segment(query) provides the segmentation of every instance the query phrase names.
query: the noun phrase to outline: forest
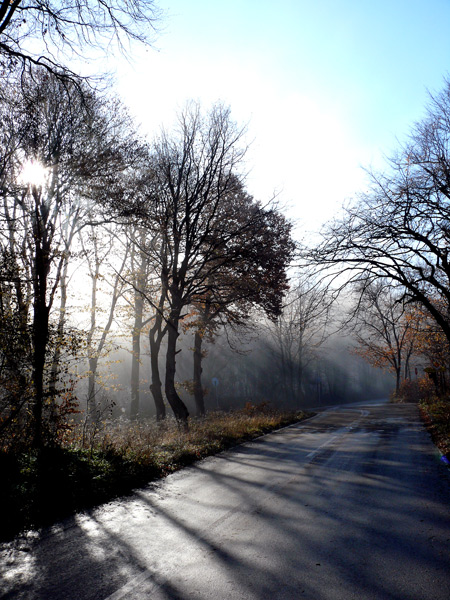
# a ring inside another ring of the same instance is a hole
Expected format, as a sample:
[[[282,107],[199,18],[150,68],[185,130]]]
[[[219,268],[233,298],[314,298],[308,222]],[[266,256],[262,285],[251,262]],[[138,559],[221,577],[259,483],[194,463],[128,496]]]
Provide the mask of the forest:
[[[86,428],[97,427],[104,417],[123,413],[131,419],[153,415],[161,422],[169,410],[180,423],[187,424],[188,414],[205,415],[205,392],[215,409],[268,401],[276,407],[299,409],[321,397],[324,403],[357,397],[358,391],[371,380],[367,370],[356,360],[358,373],[332,359],[333,349],[319,361],[318,352],[330,328],[331,295],[305,271],[297,275],[294,265],[298,251],[289,220],[274,203],[264,207],[246,192],[244,178],[239,170],[246,150],[240,145],[244,132],[231,120],[230,109],[217,104],[204,114],[195,102],[185,107],[173,132],[164,132],[151,143],[140,138],[124,107],[116,100],[101,98],[84,88],[83,92],[45,73],[35,72],[11,82],[2,98],[2,138],[4,145],[2,177],[2,371],[4,435],[24,437],[35,447],[56,440],[73,412]],[[206,362],[215,364],[206,379],[201,375]],[[183,398],[191,398],[191,411]]]
[[[118,45],[123,36],[142,42],[139,26],[145,21],[153,27],[159,18],[152,2],[116,2],[109,13],[110,25],[106,27],[101,4],[74,4],[78,22],[73,26],[72,15],[52,12],[52,3],[29,3],[37,19],[21,29],[20,2],[0,2],[1,67],[0,108],[0,444],[2,459],[22,473],[46,450],[74,453],[91,464],[112,452],[129,461],[135,436],[149,446],[158,428],[176,437],[196,430],[210,413],[250,415],[278,413],[295,420],[314,408],[390,395],[397,400],[445,397],[448,387],[450,327],[450,267],[448,254],[450,179],[450,83],[446,81],[441,93],[431,97],[424,120],[414,125],[409,139],[387,163],[385,172],[368,171],[369,190],[358,194],[341,217],[327,223],[315,245],[294,239],[294,223],[276,196],[264,204],[246,188],[246,129],[233,119],[230,107],[218,102],[207,108],[192,100],[174,118],[174,125],[151,139],[144,137],[119,98],[77,75],[51,55],[36,57],[25,44],[47,26],[54,46],[73,51],[82,40],[98,47],[111,32]],[[118,452],[113,437],[126,430],[128,437]],[[150,470],[141,453],[139,477],[146,479]],[[203,452],[190,449],[192,460]]]

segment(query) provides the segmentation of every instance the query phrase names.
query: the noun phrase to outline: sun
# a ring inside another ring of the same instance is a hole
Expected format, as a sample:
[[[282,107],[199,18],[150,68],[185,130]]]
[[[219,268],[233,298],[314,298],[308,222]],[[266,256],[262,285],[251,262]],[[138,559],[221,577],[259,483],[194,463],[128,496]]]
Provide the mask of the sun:
[[[48,171],[38,160],[29,159],[23,164],[20,176],[20,182],[27,185],[31,185],[35,187],[43,187],[47,179]]]

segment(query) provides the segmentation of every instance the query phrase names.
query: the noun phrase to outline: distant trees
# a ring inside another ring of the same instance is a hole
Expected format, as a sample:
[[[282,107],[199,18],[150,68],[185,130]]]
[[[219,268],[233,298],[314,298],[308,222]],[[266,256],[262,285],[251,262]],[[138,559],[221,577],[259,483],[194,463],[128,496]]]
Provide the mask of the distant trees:
[[[150,268],[148,256],[143,248],[145,241],[145,230],[133,227],[126,228],[127,241],[130,247],[129,275],[127,279],[131,280],[131,299],[129,303],[132,308],[132,328],[131,335],[132,339],[131,358],[131,370],[130,383],[131,391],[130,414],[131,419],[135,419],[138,417],[140,408],[140,383],[141,361],[141,338],[144,326],[147,325],[150,319],[144,316],[145,310],[145,296],[149,288]]]
[[[278,366],[280,392],[284,399],[291,403],[300,402],[305,399],[306,392],[305,383],[308,368],[317,357],[317,351],[325,340],[332,302],[325,289],[308,277],[303,274],[295,278],[289,292],[285,298],[283,308],[275,321],[269,324],[268,329],[272,344],[272,350]]]
[[[359,290],[359,295],[353,313],[354,323],[352,331],[357,345],[354,351],[375,367],[386,368],[394,373],[396,378],[396,393],[398,393],[402,381],[411,377],[411,359],[417,348],[415,341],[415,330],[410,307],[404,305],[401,292],[395,292],[385,281],[381,279],[366,285],[362,281]]]
[[[86,355],[88,366],[87,412],[88,418],[96,418],[98,403],[97,395],[98,391],[98,368],[102,354],[106,353],[108,347],[107,342],[116,314],[116,308],[119,300],[123,294],[125,285],[123,275],[129,252],[129,248],[127,244],[119,258],[119,263],[115,269],[109,259],[115,255],[114,248],[115,236],[105,228],[97,225],[89,224],[80,233],[80,240],[83,252],[83,256],[91,282],[90,290],[89,317],[89,325],[85,327]],[[109,294],[99,299],[99,285],[101,280],[109,282]],[[100,324],[98,318],[100,313],[105,314]],[[105,275],[105,271],[109,271],[109,275]]]
[[[370,173],[371,186],[368,192],[360,195],[357,202],[347,208],[342,219],[330,223],[323,235],[322,242],[315,247],[304,252],[304,258],[319,266],[330,280],[334,280],[339,285],[358,283],[362,277],[368,281],[387,280],[399,295],[399,301],[418,304],[432,317],[445,336],[450,342],[450,264],[449,259],[450,223],[450,82],[447,81],[441,93],[431,98],[425,119],[415,125],[409,140],[391,160],[388,173]]]

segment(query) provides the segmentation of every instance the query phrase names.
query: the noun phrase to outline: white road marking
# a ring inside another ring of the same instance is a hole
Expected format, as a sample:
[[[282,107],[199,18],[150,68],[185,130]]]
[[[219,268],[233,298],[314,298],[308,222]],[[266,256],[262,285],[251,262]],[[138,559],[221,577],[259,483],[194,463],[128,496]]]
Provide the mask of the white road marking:
[[[129,581],[115,592],[111,595],[104,599],[106,600],[121,600],[124,598],[143,583],[152,577],[152,573],[150,571],[146,570],[138,576]],[[160,587],[154,582],[151,584],[152,588],[151,590],[146,590],[146,593],[151,592],[156,592]]]
[[[153,576],[151,572],[147,570],[138,576],[129,581],[115,592],[103,600],[121,600],[128,597],[128,595]],[[330,444],[336,439],[340,437],[353,428],[354,424],[359,422],[360,418],[370,415],[370,411],[359,409],[360,417],[354,421],[348,426],[344,428],[341,434],[334,436],[306,455],[306,458],[311,459],[315,457],[322,449]],[[209,528],[213,528],[237,512],[239,507],[236,508],[223,515],[214,522]],[[147,583],[146,598],[152,598],[147,594],[156,592],[162,588],[154,581],[148,584]],[[279,486],[285,480],[283,478],[267,484],[260,491],[268,491]],[[147,589],[149,584],[152,589]]]
[[[352,429],[355,425],[355,424],[359,423],[360,419],[365,417],[369,415],[370,411],[359,409],[360,416],[347,426],[343,430],[339,435],[334,436],[306,455],[306,458],[314,458],[321,450],[321,449],[325,447],[331,443],[336,439],[340,437]]]
[[[313,451],[308,454],[307,454],[306,458],[311,458],[318,454],[322,448],[328,445],[334,440],[341,436],[334,436],[322,444]]]

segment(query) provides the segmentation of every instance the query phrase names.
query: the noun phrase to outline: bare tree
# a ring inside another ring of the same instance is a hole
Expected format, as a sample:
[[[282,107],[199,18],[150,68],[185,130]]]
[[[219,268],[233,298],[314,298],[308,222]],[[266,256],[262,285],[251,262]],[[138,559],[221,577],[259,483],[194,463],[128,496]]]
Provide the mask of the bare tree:
[[[90,323],[87,329],[86,338],[88,369],[87,418],[95,417],[97,412],[97,376],[100,360],[106,348],[108,339],[116,314],[117,303],[123,294],[125,283],[122,276],[128,259],[129,245],[126,244],[122,255],[117,257],[114,246],[115,235],[110,233],[107,229],[92,225],[80,232],[82,245],[91,283]],[[99,284],[100,280],[106,281],[108,289],[107,296],[107,302],[99,302]],[[99,323],[99,311],[106,314],[106,318]],[[118,257],[117,267],[113,268],[111,259]]]
[[[134,419],[138,418],[140,407],[140,391],[141,383],[140,379],[141,355],[141,339],[144,328],[148,327],[151,322],[155,317],[153,307],[150,303],[150,317],[148,311],[149,303],[145,300],[154,296],[153,292],[151,266],[149,258],[149,254],[146,250],[146,229],[132,225],[124,229],[130,245],[130,261],[129,272],[125,279],[131,288],[131,296],[124,295],[131,309],[133,323],[132,327],[131,360],[131,374],[130,385],[131,389],[130,418]],[[153,352],[158,359],[159,352]]]
[[[146,44],[151,43],[160,14],[153,0],[113,0],[106,3],[98,0],[63,2],[56,0],[0,0],[0,56],[7,64],[18,63],[24,66],[40,66],[58,77],[73,80],[78,77],[68,66],[68,61],[75,55],[85,58],[88,50],[102,51],[105,55],[114,45],[124,51],[128,42],[133,40]]]
[[[244,131],[236,128],[229,118],[229,111],[217,105],[204,120],[198,106],[191,105],[180,117],[178,135],[171,138],[164,132],[155,147],[150,192],[147,196],[148,227],[160,235],[159,242],[151,247],[153,263],[159,275],[163,292],[161,299],[167,301],[168,309],[166,317],[168,346],[166,358],[165,389],[166,397],[178,420],[187,422],[188,412],[175,388],[176,348],[182,311],[205,280],[203,273],[205,261],[213,260],[213,223],[224,194],[229,192],[234,181],[234,171],[245,153],[237,148]],[[163,315],[160,309],[158,319]],[[209,240],[209,248],[204,249]]]
[[[198,105],[192,104],[180,115],[178,131],[171,136],[164,132],[156,143],[150,167],[148,186],[144,201],[145,225],[154,235],[148,249],[153,267],[161,282],[161,295],[158,303],[153,303],[156,310],[155,326],[159,332],[155,339],[167,332],[167,349],[165,371],[165,392],[167,400],[178,420],[186,424],[188,412],[176,389],[175,383],[177,340],[184,309],[211,294],[216,305],[229,303],[227,290],[240,289],[241,299],[247,296],[265,309],[275,311],[281,304],[281,296],[287,286],[285,268],[292,255],[293,245],[290,236],[290,225],[277,211],[263,208],[245,192],[242,177],[238,173],[247,149],[243,145],[244,129],[237,127],[230,117],[230,110],[220,105],[214,106],[207,115],[203,116]],[[273,291],[277,285],[281,294],[271,293],[268,286],[261,286],[262,277],[275,273]],[[236,303],[239,294],[235,292]]]
[[[2,181],[2,195],[4,199],[3,217],[8,228],[5,233],[14,249],[14,255],[24,266],[31,291],[32,310],[29,311],[32,367],[34,440],[36,447],[42,444],[43,413],[45,402],[45,367],[48,356],[51,327],[50,316],[66,263],[68,249],[73,232],[73,219],[79,216],[75,207],[105,193],[104,187],[110,185],[111,194],[118,187],[117,183],[125,163],[127,152],[133,144],[122,135],[120,125],[124,124],[119,113],[108,115],[100,101],[91,94],[86,94],[82,100],[77,92],[71,98],[68,86],[44,73],[36,71],[31,78],[22,78],[21,84],[9,89],[9,96],[3,95],[3,103],[8,105],[8,118],[1,123],[2,132],[1,141],[6,140],[7,149],[14,148],[6,165],[8,177]],[[23,169],[27,162],[37,168],[41,181],[31,178],[27,182]],[[23,282],[24,272],[19,276]]]
[[[275,322],[269,324],[268,328],[272,338],[275,355],[279,360],[281,390],[285,399],[289,401],[295,400],[300,401],[305,398],[305,373],[308,367],[317,357],[317,351],[326,339],[327,327],[333,299],[327,295],[327,291],[311,278],[304,274],[295,280],[288,295],[285,299],[283,310]]]
[[[396,375],[396,393],[398,393],[402,380],[410,378],[410,361],[415,348],[413,329],[413,324],[408,314],[408,308],[403,304],[401,292],[397,293],[382,279],[367,285],[362,281],[355,308],[352,312],[354,323],[352,331],[358,345],[355,351],[372,365],[376,367],[387,368]]]
[[[450,264],[449,259],[450,223],[450,82],[446,82],[445,88],[439,95],[431,98],[426,117],[415,125],[409,141],[390,162],[389,172],[385,174],[370,173],[371,186],[368,192],[360,195],[357,202],[346,209],[343,218],[329,224],[323,234],[322,242],[314,248],[305,250],[303,256],[308,262],[320,267],[325,275],[340,287],[359,282],[362,277],[372,282],[383,278],[400,291],[405,302],[420,303],[434,319],[450,341]]]
[[[145,218],[141,221],[142,212],[140,208],[137,224],[132,221],[125,231],[131,245],[131,261],[130,272],[125,278],[131,288],[133,297],[128,303],[132,307],[134,323],[132,331],[131,403],[130,410],[131,419],[137,417],[139,405],[139,378],[141,359],[141,335],[144,327],[148,327],[148,334],[150,353],[151,382],[150,388],[155,404],[157,421],[163,420],[166,415],[159,364],[161,345],[167,331],[167,323],[165,317],[167,290],[160,276],[165,271],[167,263],[167,256],[164,242],[158,232],[153,230],[153,226],[148,227],[152,212],[145,211]],[[155,273],[155,261],[162,269]],[[135,192],[141,185],[137,182]],[[142,225],[147,222],[147,227]]]

